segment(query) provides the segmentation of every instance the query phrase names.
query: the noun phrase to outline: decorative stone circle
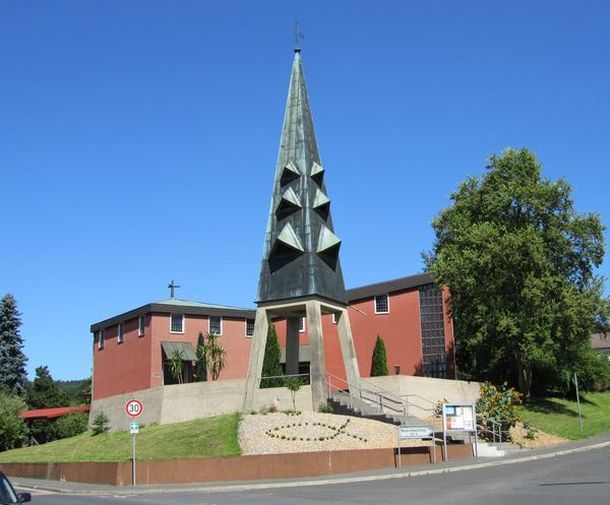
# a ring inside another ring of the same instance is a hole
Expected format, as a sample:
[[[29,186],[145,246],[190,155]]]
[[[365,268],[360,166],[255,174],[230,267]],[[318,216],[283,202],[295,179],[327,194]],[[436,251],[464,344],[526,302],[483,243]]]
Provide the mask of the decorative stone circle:
[[[350,420],[348,417],[345,422],[338,426],[322,422],[296,422],[281,425],[268,429],[265,433],[268,437],[287,441],[300,442],[304,442],[317,441],[321,442],[334,439],[341,435],[359,440],[363,442],[368,442],[367,439],[347,431]]]

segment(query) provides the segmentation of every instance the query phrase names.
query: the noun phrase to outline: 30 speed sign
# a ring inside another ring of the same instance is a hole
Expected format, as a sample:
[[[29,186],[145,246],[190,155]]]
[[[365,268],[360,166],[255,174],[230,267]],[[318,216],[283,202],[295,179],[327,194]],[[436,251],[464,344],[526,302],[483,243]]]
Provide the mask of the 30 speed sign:
[[[126,402],[125,406],[125,410],[128,416],[133,418],[137,417],[141,414],[143,410],[143,406],[142,402],[136,399],[131,399]]]

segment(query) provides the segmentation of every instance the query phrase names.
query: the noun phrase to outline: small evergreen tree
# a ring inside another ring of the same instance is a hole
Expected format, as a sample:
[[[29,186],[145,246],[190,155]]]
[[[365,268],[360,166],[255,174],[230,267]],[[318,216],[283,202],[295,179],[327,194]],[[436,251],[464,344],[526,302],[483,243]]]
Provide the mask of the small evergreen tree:
[[[27,380],[26,367],[27,358],[23,352],[23,342],[20,332],[21,321],[15,298],[10,294],[6,294],[0,301],[0,384],[4,384],[15,394],[22,396],[26,393]]]
[[[36,367],[35,374],[35,378],[28,388],[26,397],[26,401],[31,409],[41,409],[68,406],[69,402],[69,398],[66,392],[59,387],[52,377],[47,366]]]
[[[205,341],[203,333],[199,331],[196,354],[197,355],[196,370],[197,382],[207,381],[207,368],[205,356],[205,346],[204,348]]]
[[[42,409],[67,406],[69,403],[69,397],[65,391],[61,389],[53,379],[49,371],[47,366],[36,367],[35,371],[36,375],[34,381],[29,385],[26,397],[26,402],[31,409]],[[46,443],[57,439],[58,435],[55,428],[55,420],[51,420],[44,418],[32,420],[30,426],[30,434],[39,443]]]
[[[91,425],[92,435],[97,435],[105,433],[110,430],[110,422],[108,417],[103,411],[99,411],[95,416]]]
[[[274,325],[270,325],[268,331],[262,370],[261,388],[279,387],[283,386],[283,379],[277,376],[284,375],[280,363],[281,352],[278,338]],[[265,377],[274,377],[276,378],[265,379]]]
[[[378,334],[372,356],[371,370],[370,377],[381,376],[387,376],[388,374],[387,355],[385,345],[383,340]]]

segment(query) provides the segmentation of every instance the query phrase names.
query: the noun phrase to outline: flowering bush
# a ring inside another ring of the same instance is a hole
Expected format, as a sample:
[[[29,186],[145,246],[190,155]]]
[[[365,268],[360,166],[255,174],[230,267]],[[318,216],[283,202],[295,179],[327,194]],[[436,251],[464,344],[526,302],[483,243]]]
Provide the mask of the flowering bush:
[[[480,388],[480,396],[476,406],[477,415],[479,423],[485,430],[492,430],[493,421],[500,424],[501,428],[502,438],[507,438],[509,428],[514,426],[519,419],[519,409],[522,404],[521,394],[513,388],[508,388],[505,383],[497,388],[497,387],[486,381]],[[481,434],[485,437],[485,433]]]

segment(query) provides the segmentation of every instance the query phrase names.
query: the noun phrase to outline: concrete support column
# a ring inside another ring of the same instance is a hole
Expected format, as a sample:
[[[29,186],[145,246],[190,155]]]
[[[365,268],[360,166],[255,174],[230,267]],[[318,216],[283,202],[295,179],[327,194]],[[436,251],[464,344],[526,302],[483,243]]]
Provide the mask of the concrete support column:
[[[255,392],[259,387],[263,363],[269,325],[269,317],[266,308],[258,308],[256,312],[254,334],[253,336],[249,362],[248,373],[246,380],[246,389],[243,408],[243,412],[251,412],[253,405]]]
[[[318,410],[321,404],[326,402],[326,396],[324,346],[322,329],[321,308],[320,302],[314,300],[306,301],[306,310],[311,351],[311,361],[310,368],[311,380],[312,402],[314,410]]]
[[[350,385],[350,389],[353,393],[353,388],[359,388],[360,378],[359,368],[354,346],[349,317],[347,309],[344,309],[336,315],[340,343],[344,365],[346,372],[347,379]]]
[[[286,375],[294,375],[298,374],[299,354],[299,331],[301,319],[292,317],[287,319],[286,350]]]

